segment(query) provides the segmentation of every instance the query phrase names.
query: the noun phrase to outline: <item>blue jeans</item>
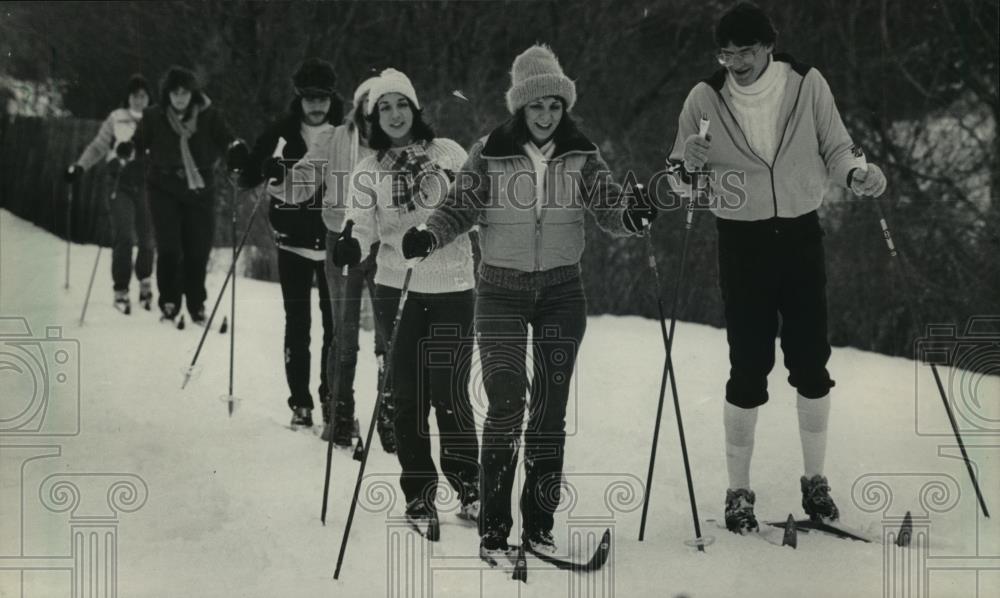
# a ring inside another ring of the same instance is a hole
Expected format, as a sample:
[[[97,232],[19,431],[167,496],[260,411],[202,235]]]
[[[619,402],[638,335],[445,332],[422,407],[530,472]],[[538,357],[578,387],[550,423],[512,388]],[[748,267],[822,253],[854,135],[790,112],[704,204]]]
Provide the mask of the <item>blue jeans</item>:
[[[358,356],[361,303],[362,294],[366,287],[374,304],[374,278],[376,270],[375,260],[377,251],[372,253],[358,265],[349,268],[347,276],[343,275],[342,269],[333,264],[331,250],[337,240],[337,233],[328,231],[326,240],[327,252],[325,267],[334,324],[334,337],[326,364],[327,380],[331,385],[330,394],[333,400],[333,408],[343,417],[353,419],[355,412],[354,383]],[[382,332],[375,313],[375,356],[383,355],[385,350]]]
[[[482,499],[481,534],[497,533],[506,538],[513,524],[510,507],[512,487],[516,470],[525,407],[528,411],[528,424],[524,434],[526,475],[520,501],[523,532],[552,530],[554,512],[560,501],[565,439],[565,419],[575,361],[586,327],[586,301],[580,277],[537,290],[515,291],[480,280],[477,289],[475,323],[488,409],[483,431],[481,458],[482,475],[481,488]],[[534,377],[529,386],[526,365],[529,345],[528,324],[532,329],[530,341]],[[530,402],[526,396],[530,387]]]

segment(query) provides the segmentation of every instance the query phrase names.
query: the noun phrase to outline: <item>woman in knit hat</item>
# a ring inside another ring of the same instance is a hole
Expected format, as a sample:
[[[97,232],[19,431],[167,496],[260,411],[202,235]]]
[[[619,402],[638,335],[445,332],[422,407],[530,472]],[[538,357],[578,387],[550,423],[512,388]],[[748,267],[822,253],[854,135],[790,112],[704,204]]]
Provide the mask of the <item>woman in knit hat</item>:
[[[586,305],[579,264],[584,247],[584,212],[589,210],[602,230],[616,236],[637,235],[656,214],[645,202],[627,201],[595,145],[578,130],[569,114],[577,100],[576,85],[566,76],[550,48],[536,44],[514,59],[506,102],[512,118],[477,142],[443,205],[430,215],[424,231],[410,230],[402,243],[412,251],[407,256],[431,256],[450,250],[452,242],[478,223],[482,251],[475,320],[484,387],[490,404],[483,429],[482,472],[481,558],[492,565],[508,548],[507,539],[512,523],[510,504],[523,417],[527,406],[530,418],[525,433],[525,481],[521,494],[522,536],[525,546],[537,552],[554,553],[553,515],[560,499],[566,412],[575,360],[586,326]],[[528,387],[525,356],[531,349],[534,379]],[[527,331],[529,323],[533,332],[530,347]],[[530,387],[530,405],[524,399]]]
[[[132,155],[132,139],[151,98],[149,87],[145,78],[139,74],[134,74],[126,85],[122,106],[112,111],[102,124],[97,134],[75,162],[66,171],[67,182],[76,183],[84,171],[103,161],[116,171],[111,176],[117,179],[117,187],[110,204],[113,234],[112,255],[112,275],[115,307],[127,315],[131,310],[129,286],[133,270],[132,248],[139,245],[133,269],[140,284],[139,302],[148,311],[152,300],[151,276],[154,256],[154,245],[147,201],[143,181],[143,169],[141,159],[126,163],[118,157],[127,158]]]
[[[377,257],[375,309],[385,337],[389,339],[407,272],[411,271],[408,293],[389,361],[395,407],[395,431],[397,454],[402,470],[400,483],[407,502],[406,515],[411,524],[433,541],[439,537],[435,500],[439,478],[431,452],[431,438],[427,420],[433,405],[440,439],[440,467],[460,501],[459,517],[475,523],[479,510],[478,439],[467,389],[473,350],[472,331],[474,300],[473,260],[469,236],[463,234],[456,242],[432,256],[415,264],[403,258],[407,246],[401,241],[408,228],[420,225],[445,196],[453,173],[461,167],[467,157],[465,151],[451,139],[437,138],[423,119],[417,95],[408,77],[394,69],[385,69],[372,84],[365,106],[371,130],[369,144],[375,154],[362,159],[351,176],[346,228],[335,245],[333,260],[337,266],[357,264],[366,250],[377,241],[381,242]]]
[[[145,157],[147,161],[146,185],[157,247],[157,279],[159,294],[158,303],[164,319],[174,320],[180,312],[182,297],[193,322],[203,324],[206,319],[204,305],[206,299],[205,276],[214,233],[215,215],[214,165],[224,153],[231,170],[243,170],[248,149],[234,138],[222,114],[200,90],[194,72],[179,66],[171,66],[163,76],[160,87],[160,105],[147,108],[135,134],[136,155]]]

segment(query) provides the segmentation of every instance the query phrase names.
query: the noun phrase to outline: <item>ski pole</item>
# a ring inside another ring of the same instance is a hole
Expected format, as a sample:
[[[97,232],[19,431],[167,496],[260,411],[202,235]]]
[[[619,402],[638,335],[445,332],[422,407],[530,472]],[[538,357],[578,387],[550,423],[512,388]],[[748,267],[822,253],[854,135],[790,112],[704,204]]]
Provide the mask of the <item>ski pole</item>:
[[[331,428],[327,437],[327,449],[322,502],[321,507],[321,523],[325,525],[328,506],[329,488],[331,476],[334,440],[332,431],[333,413],[335,407],[334,398],[340,393],[341,367],[341,352],[347,344],[338,338],[334,348],[335,353],[334,360],[336,365],[334,372],[333,388],[330,401],[330,416],[328,424]],[[351,238],[351,233],[354,224],[353,220],[346,220],[342,236],[347,239]],[[338,322],[335,333],[339,337],[346,327],[342,322]],[[343,319],[344,308],[336,310],[339,319]],[[379,390],[380,397],[382,392],[381,383]],[[350,266],[345,265],[344,271]]]
[[[79,322],[80,327],[83,325],[89,302],[90,297],[103,247],[99,242],[98,248],[83,305]],[[110,196],[111,202],[116,200],[121,171],[121,167],[116,174]],[[112,218],[111,207],[106,197],[105,199],[105,207],[110,220]],[[116,230],[113,234],[112,246],[114,245],[118,232]],[[67,289],[68,287],[68,266],[69,254],[67,251]]]
[[[235,261],[230,267],[226,277],[215,302],[211,313],[205,324],[205,328],[200,339],[191,362],[186,370],[184,379],[181,389],[185,388],[191,377],[207,335],[222,298],[229,283],[229,279],[233,277],[235,269]],[[236,257],[240,255],[253,225],[258,209],[262,202],[260,201],[263,191],[259,191],[257,196],[254,201],[254,207],[251,214],[236,251]]]
[[[676,377],[672,362],[672,344],[675,332],[677,309],[689,242],[690,232],[693,227],[694,208],[698,177],[695,172],[694,181],[685,216],[685,228],[683,237],[678,276],[675,286],[671,309],[669,332],[665,328],[660,279],[650,232],[647,236],[647,246],[649,265],[654,274],[654,278],[661,329],[666,353],[658,401],[658,406],[650,457],[640,526],[639,541],[644,539],[656,452],[661,421],[666,384],[669,379],[674,404],[683,461],[696,539],[695,543],[699,551],[704,552],[705,543],[702,537],[694,490],[678,393],[676,385]],[[699,135],[703,138],[708,138],[710,121],[707,115],[703,114],[699,123]]]
[[[929,363],[935,382],[954,436],[957,442],[971,481],[975,491],[978,503],[985,517],[990,517],[975,471],[969,458],[946,392],[939,373],[935,363]],[[913,294],[909,279],[905,274],[902,263],[899,259],[899,252],[893,241],[891,232],[880,200],[875,199],[874,203],[879,219],[879,224],[892,262],[897,264],[896,269],[898,277],[902,280],[904,298],[913,317],[917,317],[917,313],[912,300]],[[852,150],[855,156],[862,159],[865,157],[862,148],[856,144]],[[866,162],[861,168],[864,172],[868,172],[868,166]]]
[[[229,380],[227,406],[229,418],[234,413],[234,397],[233,393],[234,379],[234,353],[236,320],[235,316],[236,298],[236,280],[235,275],[232,280],[231,291],[230,322],[229,334],[230,340],[229,363]],[[236,177],[240,170],[236,170],[230,176],[230,180],[232,192],[231,197],[231,234],[232,258],[231,271],[235,271],[238,256],[236,242],[237,207],[236,202],[238,192],[236,186]],[[206,326],[203,337],[210,328],[210,321]]]
[[[334,580],[338,579],[345,554],[346,547],[357,504],[362,481],[370,449],[376,421],[383,398],[385,387],[385,380],[389,377],[388,373],[391,371],[393,353],[398,336],[399,326],[408,294],[408,290],[414,266],[409,266],[406,271],[394,320],[389,343],[386,349],[386,373],[380,382],[379,390],[368,429],[364,454],[362,458],[343,536],[334,576]]]
[[[75,183],[71,181],[68,185],[67,192],[66,225],[66,237],[67,243],[66,248],[65,271],[65,276],[64,289],[69,289],[70,281],[70,264],[71,242],[71,234],[72,210],[74,190]]]
[[[672,345],[676,324],[677,309],[684,272],[691,228],[693,229],[694,195],[693,193],[686,210],[684,231],[678,277],[675,284],[670,315],[669,332],[666,327],[661,294],[660,279],[651,237],[647,234],[647,245],[650,267],[654,274],[661,328],[666,354],[658,402],[657,416],[654,428],[654,436],[648,468],[646,488],[640,526],[639,541],[644,541],[645,531],[655,458],[664,400],[666,383],[669,381],[674,404],[683,461],[696,539],[695,543],[699,551],[704,551],[704,542],[702,538],[684,429],[675,375],[672,362]]]

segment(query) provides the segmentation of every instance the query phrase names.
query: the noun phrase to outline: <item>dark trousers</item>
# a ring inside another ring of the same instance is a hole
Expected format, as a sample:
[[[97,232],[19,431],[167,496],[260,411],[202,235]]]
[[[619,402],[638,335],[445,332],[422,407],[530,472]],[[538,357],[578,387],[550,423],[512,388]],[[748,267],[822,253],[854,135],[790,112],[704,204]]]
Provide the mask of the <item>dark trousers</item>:
[[[169,192],[154,186],[148,186],[149,204],[155,233],[157,252],[157,281],[159,293],[158,303],[161,308],[167,303],[173,303],[179,310],[181,299],[185,298],[188,311],[194,313],[202,309],[207,295],[205,284],[206,269],[213,241],[215,221],[213,192],[210,187],[197,191]]]
[[[314,280],[317,287],[323,327],[323,340],[320,364],[326,364],[334,334],[333,319],[323,261],[312,260],[279,248],[278,253],[278,270],[285,314],[284,356],[286,379],[290,390],[289,407],[304,407],[312,409],[314,405],[309,389],[311,364],[310,342],[311,338],[311,296]],[[324,401],[328,391],[328,379],[325,367],[320,367],[319,399]]]
[[[148,278],[152,273],[154,253],[154,242],[148,205],[144,186],[127,185],[120,181],[115,197],[111,198],[112,244],[112,278],[115,291],[128,291],[133,268],[133,247],[138,246],[134,264],[135,275],[140,280]]]
[[[343,275],[343,269],[333,264],[331,251],[337,238],[337,233],[328,232],[326,241],[328,249],[325,267],[335,331],[333,342],[326,364],[327,379],[337,387],[330,389],[337,413],[345,417],[353,418],[355,410],[354,383],[359,349],[359,335],[362,294],[366,288],[374,305],[376,258],[375,251],[357,265],[348,269],[347,277]],[[375,313],[375,356],[380,356],[385,354],[383,327],[379,324],[377,309]]]
[[[827,336],[827,317],[825,261],[821,229],[816,211],[796,218],[775,218],[763,221],[741,222],[718,219],[720,285],[725,308],[731,370],[726,387],[726,401],[743,408],[752,408],[768,402],[767,377],[774,364],[774,342],[780,331],[781,346],[789,382],[805,398],[822,398],[834,384],[826,368],[831,351]]]
[[[390,373],[393,391],[390,397],[396,407],[394,423],[398,457],[402,471],[400,483],[407,502],[422,497],[433,508],[439,475],[431,454],[431,432],[428,422],[430,408],[434,406],[440,450],[441,471],[463,502],[478,496],[478,460],[479,446],[468,387],[473,351],[472,329],[475,293],[469,291],[429,294],[409,292],[398,326],[399,330],[392,351]],[[400,298],[401,290],[377,284],[375,308],[387,339],[391,337],[393,324]]]
[[[565,440],[565,419],[577,353],[586,329],[586,301],[581,281],[578,277],[570,281],[532,291],[516,291],[496,286],[480,279],[477,290],[476,311],[476,332],[485,389],[489,404],[484,426],[481,458],[483,507],[481,518],[481,533],[495,532],[507,536],[512,526],[511,495],[517,464],[522,424],[526,405],[528,409],[528,425],[524,432],[525,458],[525,476],[520,502],[523,531],[552,530],[554,512],[560,502]],[[526,369],[529,323],[531,327],[531,352],[533,375],[529,388]],[[530,401],[526,404],[526,394],[530,387]]]

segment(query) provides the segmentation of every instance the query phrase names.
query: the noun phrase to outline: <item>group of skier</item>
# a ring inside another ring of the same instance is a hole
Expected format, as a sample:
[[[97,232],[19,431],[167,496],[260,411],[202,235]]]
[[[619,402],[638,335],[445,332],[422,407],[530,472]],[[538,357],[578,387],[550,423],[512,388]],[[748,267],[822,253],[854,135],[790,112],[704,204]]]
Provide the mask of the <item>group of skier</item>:
[[[162,79],[160,105],[146,108],[151,94],[141,77],[129,81],[127,107],[114,111],[67,176],[74,177],[105,155],[122,163],[115,206],[115,302],[128,304],[132,236],[141,246],[135,267],[142,301],[149,302],[152,254],[149,213],[156,243],[159,306],[165,318],[176,318],[183,298],[192,321],[204,322],[205,268],[214,228],[212,164],[224,153],[243,187],[267,186],[285,313],[284,358],[293,426],[313,426],[310,375],[311,288],[315,282],[323,320],[323,357],[318,394],[328,432],[337,445],[350,445],[355,426],[353,390],[362,292],[368,288],[374,306],[379,377],[389,379],[377,425],[384,449],[398,456],[408,520],[432,540],[437,538],[438,467],[460,501],[459,517],[478,525],[481,557],[491,563],[506,552],[513,521],[510,501],[522,443],[525,474],[520,499],[521,541],[536,553],[555,554],[554,513],[560,501],[570,383],[587,322],[587,306],[581,274],[585,211],[607,235],[644,236],[662,205],[642,189],[617,184],[600,152],[573,121],[578,90],[548,46],[534,45],[515,58],[505,99],[511,117],[465,150],[456,142],[435,135],[409,77],[391,68],[359,84],[348,107],[337,97],[334,67],[321,59],[307,59],[291,77],[296,91],[288,112],[259,135],[251,151],[236,140],[189,70],[173,67]],[[864,196],[881,196],[887,183],[882,171],[855,150],[827,83],[818,70],[774,51],[777,34],[766,12],[743,1],[726,11],[715,26],[719,70],[692,88],[679,115],[677,135],[665,165],[673,192],[686,196],[701,188],[714,198],[726,173],[740,173],[740,202],[712,204],[718,229],[719,281],[725,308],[731,370],[725,389],[725,449],[729,480],[724,509],[727,529],[744,534],[758,529],[749,472],[758,410],[768,400],[767,377],[774,364],[774,341],[779,335],[791,386],[795,387],[803,458],[802,506],[812,519],[837,520],[838,514],[824,470],[830,398],[823,233],[817,213],[829,182]],[[479,431],[470,398],[470,369],[476,349],[488,408]],[[435,465],[428,420],[433,406],[441,453]],[[481,256],[476,277],[469,233],[476,226]]]

